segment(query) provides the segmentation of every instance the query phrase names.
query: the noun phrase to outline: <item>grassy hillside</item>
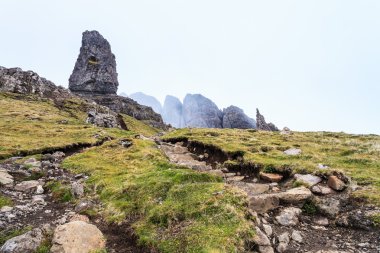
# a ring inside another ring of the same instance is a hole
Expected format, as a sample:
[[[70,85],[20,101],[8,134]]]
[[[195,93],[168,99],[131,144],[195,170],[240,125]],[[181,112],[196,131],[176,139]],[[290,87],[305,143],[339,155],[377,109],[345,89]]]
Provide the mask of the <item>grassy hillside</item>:
[[[242,249],[246,240],[254,233],[251,223],[245,219],[247,204],[240,194],[225,186],[221,178],[183,168],[170,164],[161,152],[152,141],[137,139],[131,139],[133,143],[132,147],[125,149],[115,142],[89,149],[84,152],[68,158],[64,161],[63,166],[76,173],[86,173],[92,176],[88,182],[92,189],[96,189],[100,199],[106,206],[105,215],[109,221],[122,222],[127,216],[138,217],[133,225],[139,237],[140,243],[157,248],[163,252],[231,252],[238,248]]]
[[[85,123],[86,116],[83,101],[76,99],[68,99],[58,106],[54,104],[51,100],[43,99],[33,96],[0,93],[0,159],[21,154],[30,154],[37,153],[51,149],[84,143],[93,144],[99,141],[102,136],[115,136],[119,130],[109,129],[101,129]],[[131,131],[149,136],[157,133],[157,130],[124,114],[125,121]]]
[[[341,133],[321,132],[294,132],[290,135],[282,135],[278,132],[270,132],[250,130],[222,129],[180,129],[164,135],[164,139],[185,139],[215,146],[230,154],[242,154],[245,163],[252,163],[266,171],[281,171],[290,169],[294,172],[302,172],[328,173],[334,170],[339,170],[343,171],[354,178],[358,183],[365,186],[363,190],[359,191],[357,194],[368,198],[374,203],[380,205],[380,136],[374,135],[354,135]],[[291,148],[298,148],[302,150],[301,155],[291,156],[285,155],[283,151]],[[318,164],[329,166],[329,169],[318,169]]]
[[[246,241],[252,238],[253,228],[250,220],[246,219],[247,203],[240,193],[224,185],[221,178],[183,168],[170,164],[166,158],[153,141],[142,139],[136,135],[152,136],[159,131],[135,119],[124,115],[124,119],[130,131],[100,128],[84,123],[86,116],[83,101],[74,99],[65,101],[58,106],[51,101],[31,96],[27,97],[13,94],[0,94],[0,130],[2,134],[0,144],[0,159],[22,154],[36,154],[53,149],[70,146],[80,143],[95,144],[101,137],[109,136],[114,139],[101,145],[86,149],[82,152],[65,159],[62,166],[75,173],[84,172],[90,176],[87,182],[87,194],[92,198],[98,199],[105,205],[101,213],[110,223],[131,221],[141,244],[150,247],[156,248],[163,252],[230,252],[243,248]],[[130,139],[134,144],[126,149],[119,144],[120,139]],[[7,198],[0,196],[0,206],[11,204]]]

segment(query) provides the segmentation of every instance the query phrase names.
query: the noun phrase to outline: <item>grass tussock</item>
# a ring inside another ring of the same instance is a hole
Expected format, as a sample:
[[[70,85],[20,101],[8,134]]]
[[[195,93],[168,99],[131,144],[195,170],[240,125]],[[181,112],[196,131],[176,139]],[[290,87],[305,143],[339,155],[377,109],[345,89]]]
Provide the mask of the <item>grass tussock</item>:
[[[70,157],[64,160],[63,167],[77,173],[85,173],[91,175],[87,182],[94,190],[105,205],[104,214],[110,222],[122,222],[127,216],[138,217],[133,225],[141,243],[158,249],[162,252],[231,252],[244,247],[244,241],[252,235],[253,231],[251,223],[245,217],[247,204],[240,194],[225,186],[221,178],[204,173],[197,172],[170,164],[165,157],[152,141],[132,138],[133,145],[127,149],[118,144],[116,140],[98,147],[91,148],[82,153]]]
[[[13,204],[12,200],[9,198],[0,193],[0,208],[4,206],[12,206]]]
[[[380,136],[374,135],[355,135],[342,133],[320,132],[294,132],[290,135],[282,135],[278,132],[252,131],[248,130],[228,129],[181,129],[165,134],[164,139],[186,139],[216,146],[227,153],[232,153],[241,152],[245,163],[251,162],[258,165],[265,170],[276,171],[291,170],[294,172],[313,172],[317,171],[325,173],[336,170],[343,171],[355,179],[359,184],[368,186],[354,194],[368,199],[373,203],[380,205]],[[285,155],[283,151],[290,148],[299,148],[303,151],[300,155],[292,156]],[[330,169],[318,170],[318,164],[326,165]]]

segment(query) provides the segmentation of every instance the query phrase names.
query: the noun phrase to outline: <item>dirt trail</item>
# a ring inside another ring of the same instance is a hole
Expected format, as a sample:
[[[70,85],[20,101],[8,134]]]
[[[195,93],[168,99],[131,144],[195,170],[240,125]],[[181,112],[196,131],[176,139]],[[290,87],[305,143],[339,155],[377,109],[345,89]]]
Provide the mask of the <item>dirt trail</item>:
[[[277,252],[283,252],[354,253],[380,253],[380,230],[373,227],[366,214],[380,211],[374,207],[366,207],[358,203],[353,202],[346,191],[342,192],[332,191],[327,195],[316,195],[305,186],[294,187],[292,183],[294,179],[285,177],[278,182],[268,182],[257,174],[240,172],[235,170],[231,171],[221,165],[209,150],[204,150],[200,147],[195,147],[193,143],[186,143],[182,142],[172,143],[161,142],[156,140],[160,148],[172,163],[188,167],[199,171],[206,172],[222,176],[227,184],[233,185],[246,193],[249,200],[251,215],[255,216],[259,238],[257,238],[254,250],[264,253]],[[326,208],[325,212],[320,212],[311,201],[317,199],[322,202],[317,208]],[[329,189],[321,178],[317,185],[324,189]],[[197,154],[190,152],[197,149]],[[311,179],[319,179],[315,176]]]

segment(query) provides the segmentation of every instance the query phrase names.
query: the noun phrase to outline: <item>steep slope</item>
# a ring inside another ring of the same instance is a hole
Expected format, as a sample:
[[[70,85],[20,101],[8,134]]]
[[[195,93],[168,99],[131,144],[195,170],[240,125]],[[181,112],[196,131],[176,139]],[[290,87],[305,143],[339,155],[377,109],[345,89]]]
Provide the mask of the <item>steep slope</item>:
[[[143,105],[151,107],[156,113],[161,114],[162,114],[162,108],[161,104],[155,97],[147,95],[141,92],[136,92],[138,93],[134,93],[129,96],[131,98],[140,104]]]

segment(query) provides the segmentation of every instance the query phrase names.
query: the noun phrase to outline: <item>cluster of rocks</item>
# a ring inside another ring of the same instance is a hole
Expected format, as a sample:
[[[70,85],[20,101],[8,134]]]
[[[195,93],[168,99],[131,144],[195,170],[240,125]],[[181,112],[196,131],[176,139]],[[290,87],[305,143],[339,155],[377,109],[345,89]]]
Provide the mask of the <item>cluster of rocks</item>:
[[[256,234],[252,240],[253,244],[250,249],[256,252],[264,253],[285,252],[311,252],[326,253],[341,252],[345,253],[364,252],[371,252],[376,253],[380,251],[380,240],[374,221],[370,218],[375,214],[380,214],[380,209],[372,206],[364,207],[360,205],[355,205],[349,194],[357,188],[347,176],[339,172],[330,171],[326,165],[316,166],[316,174],[289,174],[261,172],[257,174],[227,168],[222,165],[212,166],[204,161],[213,159],[209,151],[204,150],[204,154],[198,155],[191,153],[184,143],[180,142],[174,144],[158,142],[160,147],[168,157],[171,162],[200,171],[224,177],[226,183],[239,189],[247,195],[250,215],[255,226]],[[285,150],[283,155],[299,155],[302,151],[298,149]]]
[[[87,209],[94,207],[95,203],[84,198],[84,181],[87,177],[82,174],[72,175],[61,169],[60,164],[65,155],[62,151],[51,154],[42,155],[41,162],[32,157],[20,163],[22,157],[17,157],[11,158],[0,164],[1,171],[0,178],[0,189],[3,195],[11,199],[14,205],[10,206],[3,206],[0,210],[0,227],[1,235],[6,235],[12,233],[12,231],[19,230],[31,227],[32,229],[18,236],[9,239],[0,247],[0,253],[30,253],[35,252],[44,242],[49,241],[52,246],[49,252],[55,253],[74,252],[85,253],[103,249],[105,248],[105,238],[102,233],[95,225],[91,224],[87,216],[79,214]],[[72,203],[62,203],[54,198],[48,184],[53,182],[59,182],[66,185],[71,193],[79,202],[75,205]],[[40,176],[35,180],[29,180],[28,178]]]
[[[97,31],[84,31],[82,38],[82,44],[79,55],[72,73],[69,79],[69,90],[73,93],[81,97],[95,102],[100,105],[106,106],[116,113],[123,113],[145,122],[155,127],[166,129],[166,125],[164,124],[160,114],[154,112],[152,108],[138,104],[133,99],[117,95],[118,82],[115,57],[111,50],[109,42]]]
[[[56,85],[50,81],[46,79],[41,77],[36,73],[32,71],[24,71],[19,68],[5,68],[0,66],[0,92],[6,92],[24,94],[34,94],[43,97],[54,99],[54,100],[59,99],[69,98],[72,96],[68,90],[62,87]]]

